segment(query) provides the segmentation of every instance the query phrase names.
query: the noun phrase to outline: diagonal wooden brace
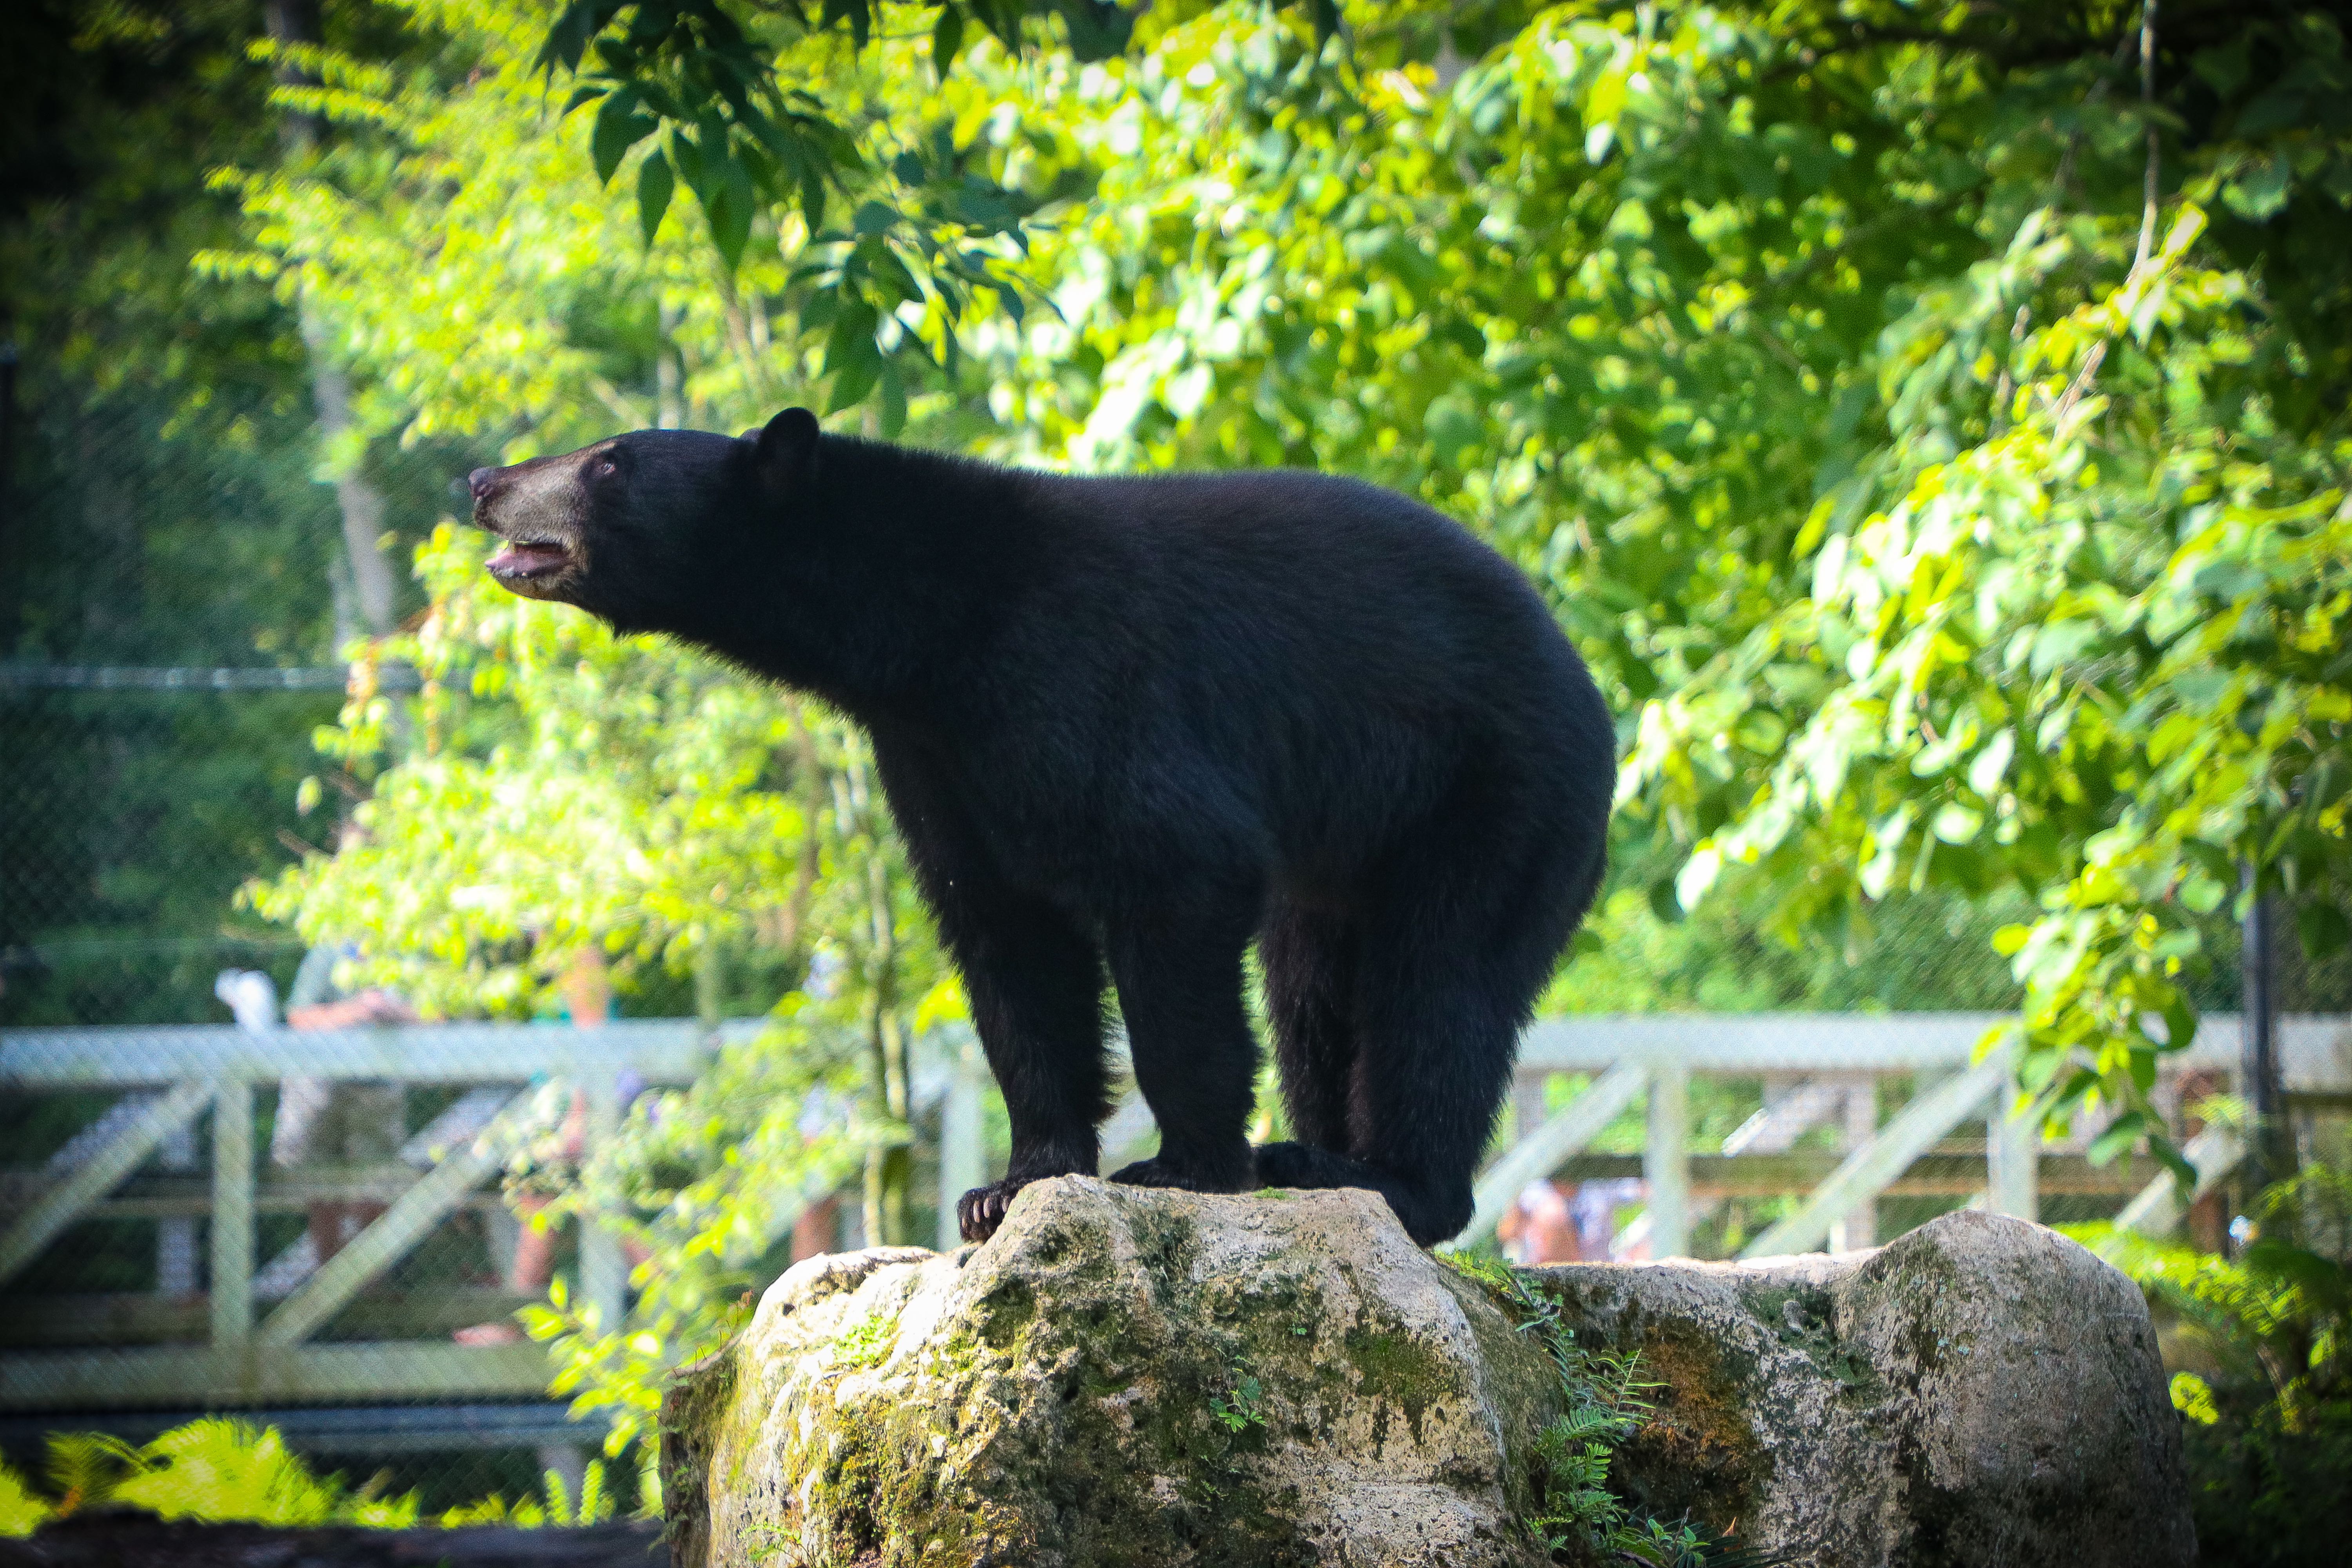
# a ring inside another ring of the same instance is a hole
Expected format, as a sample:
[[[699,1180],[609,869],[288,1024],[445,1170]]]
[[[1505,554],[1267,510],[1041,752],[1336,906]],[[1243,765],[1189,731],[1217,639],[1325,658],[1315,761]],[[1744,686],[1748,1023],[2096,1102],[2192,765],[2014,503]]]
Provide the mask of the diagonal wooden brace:
[[[282,1347],[299,1343],[333,1318],[362,1289],[395,1262],[470,1194],[474,1188],[498,1166],[496,1136],[524,1111],[530,1097],[528,1090],[517,1093],[476,1139],[448,1154],[306,1280],[259,1325],[255,1337],[263,1346]]]
[[[1648,1084],[1649,1069],[1642,1063],[1629,1062],[1615,1066],[1586,1088],[1577,1098],[1507,1152],[1480,1179],[1474,1189],[1475,1215],[1464,1232],[1446,1246],[1450,1248],[1465,1247],[1491,1234],[1517,1194],[1529,1184],[1547,1177],[1583,1148],[1643,1092]]]
[[[0,1283],[5,1283],[29,1264],[87,1206],[99,1200],[135,1169],[164,1138],[184,1126],[213,1100],[217,1088],[213,1082],[178,1082],[169,1091],[148,1101],[131,1121],[91,1156],[43,1194],[0,1237]]]
[[[1916,1097],[1870,1141],[1855,1150],[1793,1211],[1759,1234],[1739,1255],[1742,1259],[1778,1256],[1820,1247],[1836,1219],[1880,1193],[1924,1152],[1975,1112],[2006,1082],[2009,1068],[2006,1054],[1998,1054]]]

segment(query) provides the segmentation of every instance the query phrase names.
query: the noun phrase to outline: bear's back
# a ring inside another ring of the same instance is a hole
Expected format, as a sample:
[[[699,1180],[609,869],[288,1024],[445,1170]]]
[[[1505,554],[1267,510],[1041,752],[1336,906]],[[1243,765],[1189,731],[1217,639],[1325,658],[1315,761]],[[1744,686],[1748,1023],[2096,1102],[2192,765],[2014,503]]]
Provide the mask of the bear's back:
[[[1608,787],[1584,760],[1612,746],[1607,716],[1585,670],[1538,595],[1517,570],[1458,523],[1407,497],[1358,480],[1294,469],[1124,478],[1040,477],[1022,512],[1041,530],[1044,580],[1018,615],[1023,668],[1055,675],[1022,685],[1076,703],[1059,716],[1108,773],[1123,772],[1115,758],[1148,759],[1159,778],[1190,777],[1186,793],[1262,826],[1310,859],[1360,853],[1359,839],[1434,807],[1470,768],[1518,773],[1539,795],[1554,783],[1581,794]]]

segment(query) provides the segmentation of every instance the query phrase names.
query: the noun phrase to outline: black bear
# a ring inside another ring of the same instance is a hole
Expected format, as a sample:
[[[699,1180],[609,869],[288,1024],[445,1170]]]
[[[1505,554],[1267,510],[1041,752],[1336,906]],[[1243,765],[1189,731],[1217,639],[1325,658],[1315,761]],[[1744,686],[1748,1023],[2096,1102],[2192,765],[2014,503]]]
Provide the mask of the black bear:
[[[1160,1125],[1160,1151],[1113,1180],[1223,1194],[1266,1186],[1371,1188],[1424,1247],[1456,1233],[1473,1214],[1473,1176],[1510,1079],[1517,1035],[1601,879],[1615,751],[1612,721],[1587,670],[1529,584],[1458,524],[1392,491],[1307,471],[1087,478],[1021,470],[824,433],[808,410],[790,409],[743,437],[656,429],[470,477],[475,522],[506,540],[488,571],[514,593],[577,605],[626,632],[668,632],[833,704],[866,729],[919,885],[956,959],[1012,1123],[1009,1173],[959,1204],[963,1236],[984,1240],[1024,1184],[1095,1168],[1108,1101],[1103,987],[1116,985],[1138,1083]],[[1258,942],[1292,1142],[1252,1149],[1246,1139],[1258,1054],[1244,1001],[1245,950]]]

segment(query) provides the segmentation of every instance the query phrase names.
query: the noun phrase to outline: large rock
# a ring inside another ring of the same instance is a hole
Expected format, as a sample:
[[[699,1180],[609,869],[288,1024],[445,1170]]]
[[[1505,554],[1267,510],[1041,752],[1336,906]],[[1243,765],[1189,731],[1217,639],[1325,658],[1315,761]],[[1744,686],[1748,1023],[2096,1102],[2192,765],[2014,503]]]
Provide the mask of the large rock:
[[[676,1563],[689,1568],[771,1561],[901,1568],[1303,1564],[1475,1567],[1547,1561],[1526,1525],[1539,1484],[1534,1441],[1565,1397],[1548,1356],[1476,1285],[1413,1247],[1376,1196],[1354,1192],[1203,1197],[1066,1177],[1024,1190],[995,1239],[947,1255],[892,1248],[812,1260],[780,1279],[735,1345],[681,1376],[664,1411],[664,1468]],[[1585,1345],[1642,1355],[1656,1410],[1618,1455],[1614,1479],[1638,1508],[1831,1567],[2053,1563],[2160,1568],[2194,1562],[2177,1434],[2143,1301],[2128,1280],[2063,1237],[2022,1223],[1963,1213],[1874,1253],[1757,1265],[1584,1266],[1546,1271]]]
[[[1066,1177],[1024,1189],[994,1239],[943,1256],[894,1248],[809,1260],[779,1279],[734,1347],[681,1379],[664,1413],[666,1489],[677,1563],[730,1568],[782,1542],[821,1563],[1170,1568],[1172,1564],[1532,1564],[1543,1561],[1517,1521],[1528,1503],[1523,1468],[1511,1461],[1558,1405],[1539,1352],[1465,1281],[1413,1247],[1378,1197],[1360,1191],[1207,1198]]]
[[[2130,1279],[2077,1245],[2037,1225],[1968,1211],[1948,1215],[1874,1251],[1731,1265],[1580,1266],[1543,1270],[1587,1345],[1633,1352],[1664,1383],[1655,1414],[1625,1446],[1614,1468],[1628,1498],[1661,1518],[1689,1514],[1758,1543],[1806,1552],[1822,1567],[2057,1564],[2069,1568],[2160,1568],[2196,1562],[2179,1432],[2145,1300]]]

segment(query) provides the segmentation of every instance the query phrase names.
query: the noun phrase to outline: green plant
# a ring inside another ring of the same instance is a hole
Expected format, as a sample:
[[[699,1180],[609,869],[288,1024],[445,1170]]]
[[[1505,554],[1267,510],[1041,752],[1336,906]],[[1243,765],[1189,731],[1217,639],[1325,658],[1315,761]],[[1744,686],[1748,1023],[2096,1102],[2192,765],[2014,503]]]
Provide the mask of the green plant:
[[[2315,1163],[2291,1180],[2264,1189],[2249,1207],[2258,1230],[2236,1257],[2222,1257],[2096,1225],[2068,1228],[2139,1283],[2164,1328],[2174,1406],[2181,1412],[2192,1508],[2203,1557],[2208,1564],[2315,1565],[2341,1562],[2340,1510],[2330,1500],[2352,1496],[2352,1173],[2334,1163]]]
[[[46,1498],[0,1465],[0,1537],[29,1535],[45,1521],[110,1504],[148,1510],[166,1519],[209,1522],[248,1521],[284,1526],[338,1524],[406,1529],[421,1522],[416,1496],[379,1496],[379,1480],[348,1490],[339,1476],[320,1477],[285,1446],[278,1431],[226,1419],[205,1418],[171,1429],[142,1447],[105,1434],[52,1434],[47,1442]],[[619,1505],[603,1460],[588,1462],[576,1500],[559,1471],[545,1471],[542,1498],[490,1495],[440,1513],[430,1521],[446,1529],[493,1523],[524,1529],[604,1524],[618,1516]],[[658,1487],[648,1473],[641,1476],[641,1519],[659,1516]]]
[[[107,1434],[52,1434],[47,1440],[45,1470],[49,1496],[35,1498],[15,1476],[0,1468],[0,1533],[27,1533],[47,1517],[62,1518],[110,1504],[135,1507],[172,1519],[290,1525],[341,1523],[398,1529],[415,1523],[418,1507],[414,1494],[384,1499],[370,1486],[348,1491],[338,1476],[317,1477],[275,1430],[225,1418],[205,1418],[168,1430],[142,1447]]]
[[[1440,1258],[1486,1289],[1514,1319],[1517,1331],[1532,1336],[1549,1355],[1565,1397],[1565,1409],[1535,1440],[1537,1507],[1522,1521],[1549,1552],[1675,1568],[1761,1563],[1753,1553],[1717,1547],[1686,1520],[1672,1523],[1633,1515],[1609,1485],[1613,1455],[1653,1409],[1647,1392],[1664,1385],[1641,1377],[1638,1352],[1625,1358],[1583,1347],[1563,1320],[1561,1300],[1521,1271],[1480,1254],[1446,1253]]]
[[[109,1434],[51,1434],[47,1443],[44,1471],[56,1513],[62,1518],[86,1508],[101,1506],[112,1500],[119,1486],[145,1468],[144,1459],[136,1447]]]
[[[1262,1381],[1237,1354],[1228,1366],[1229,1387],[1210,1396],[1206,1406],[1210,1419],[1206,1464],[1186,1485],[1187,1495],[1195,1502],[1214,1507],[1226,1495],[1224,1483],[1239,1475],[1244,1455],[1261,1448],[1263,1440],[1251,1435],[1270,1426],[1263,1403],[1265,1391]]]
[[[53,1507],[12,1469],[0,1464],[0,1538],[20,1538],[29,1535],[56,1512]]]
[[[1233,1386],[1227,1394],[1212,1396],[1208,1405],[1213,1417],[1227,1433],[1236,1436],[1253,1427],[1265,1427],[1268,1420],[1262,1407],[1263,1386],[1260,1379],[1237,1361],[1232,1365]]]

